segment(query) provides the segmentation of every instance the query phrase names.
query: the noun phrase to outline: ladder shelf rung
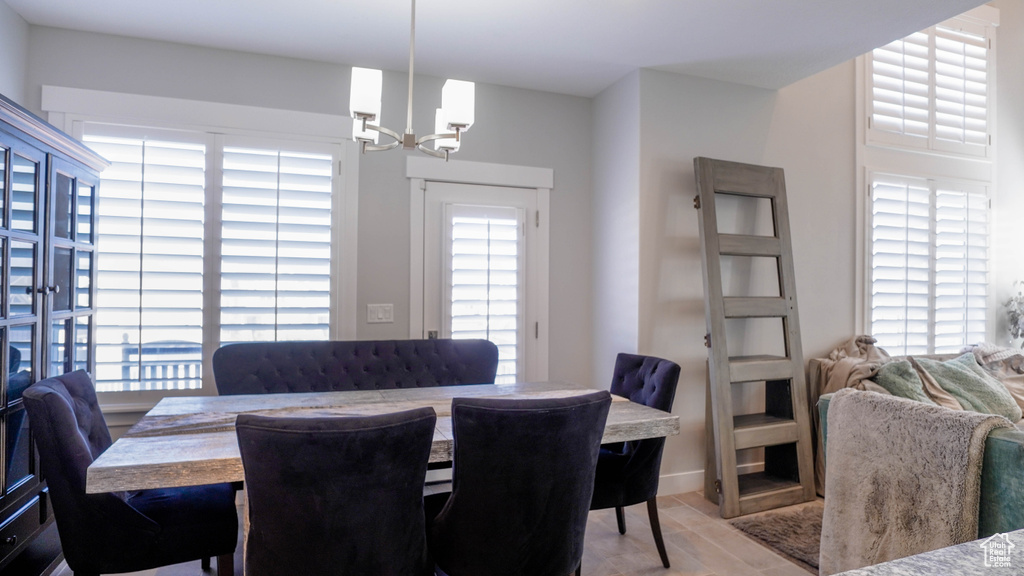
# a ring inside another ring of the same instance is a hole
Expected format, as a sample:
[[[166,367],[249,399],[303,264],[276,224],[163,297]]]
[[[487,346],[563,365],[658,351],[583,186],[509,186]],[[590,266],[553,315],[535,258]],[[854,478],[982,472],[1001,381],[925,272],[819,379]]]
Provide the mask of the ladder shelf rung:
[[[792,359],[786,357],[765,355],[757,355],[755,356],[738,356],[729,358],[729,370],[731,383],[792,379],[794,371]]]
[[[734,443],[737,450],[798,442],[798,428],[796,422],[791,418],[784,418],[763,413],[734,416]]]
[[[724,314],[726,318],[784,317],[789,313],[789,307],[785,299],[780,297],[723,297]]]
[[[756,481],[745,481],[744,476],[755,476],[755,474],[740,475],[739,515],[749,514],[804,502],[810,500],[804,487],[798,482],[791,480],[774,478],[768,480],[761,478]]]
[[[719,254],[728,256],[781,257],[781,242],[778,237],[750,235],[719,234]]]
[[[774,198],[778,193],[782,170],[772,169],[746,164],[719,161],[721,169],[714,171],[713,188],[716,193],[739,195],[767,198]]]

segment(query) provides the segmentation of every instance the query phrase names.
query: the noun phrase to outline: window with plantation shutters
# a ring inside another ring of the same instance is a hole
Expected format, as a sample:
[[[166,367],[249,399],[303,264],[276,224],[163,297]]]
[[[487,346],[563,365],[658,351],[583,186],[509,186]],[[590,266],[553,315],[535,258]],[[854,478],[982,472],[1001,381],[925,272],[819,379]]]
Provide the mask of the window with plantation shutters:
[[[519,209],[508,207],[484,207],[461,205],[448,205],[448,220],[450,224],[450,277],[448,288],[450,295],[450,334],[452,338],[479,338],[489,340],[499,348],[499,360],[496,383],[515,382],[517,374],[517,360],[521,333],[519,307],[521,264],[521,254],[519,249],[521,217]]]
[[[331,330],[333,168],[336,160],[329,145],[305,144],[277,145],[261,140],[246,146],[246,139],[204,133],[139,128],[88,122],[83,129],[83,141],[113,163],[102,175],[97,217],[97,246],[96,379],[98,392],[201,390],[205,345],[260,340],[328,339]],[[214,292],[206,276],[220,279]],[[210,203],[221,210],[208,211]]]
[[[995,168],[991,123],[995,115],[995,86],[996,32],[999,21],[999,10],[985,4],[959,16],[877,48],[863,57],[863,106],[858,108],[858,120],[865,129],[865,138],[858,139],[859,179],[866,193],[865,205],[864,300],[859,322],[891,355],[956,353],[967,346],[993,340],[989,310],[995,305],[990,294],[989,262],[990,206]]]
[[[97,220],[96,386],[98,392],[140,390],[194,389],[200,387],[203,299],[203,258],[206,149],[201,136],[136,131],[119,127],[109,130],[95,126],[82,140],[112,163],[102,174]]]
[[[992,40],[995,28],[964,18],[956,18],[875,49],[869,55],[869,98],[868,137],[871,142],[976,156],[990,156],[989,118],[991,114]]]
[[[929,180],[874,174],[871,179],[871,288],[870,331],[880,345],[892,354],[950,353],[959,351],[965,346],[985,341],[988,288],[988,195],[984,187]]]
[[[221,344],[245,341],[302,340],[327,339],[329,335],[331,250],[332,157],[328,155],[253,148],[225,147],[223,157],[221,292]]]

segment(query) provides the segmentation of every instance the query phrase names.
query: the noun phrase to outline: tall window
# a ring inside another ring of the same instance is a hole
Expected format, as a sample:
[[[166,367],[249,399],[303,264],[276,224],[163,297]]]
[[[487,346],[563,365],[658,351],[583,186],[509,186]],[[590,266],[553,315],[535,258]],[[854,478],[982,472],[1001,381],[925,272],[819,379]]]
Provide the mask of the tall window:
[[[88,123],[82,140],[113,163],[102,175],[98,206],[97,349],[96,376],[98,391],[200,389],[204,342],[226,343],[241,341],[287,339],[325,339],[329,336],[330,303],[332,175],[332,152],[293,151],[286,146],[235,147],[222,145],[223,138],[203,133],[161,131]],[[204,278],[212,269],[221,276],[218,298],[204,294]],[[224,208],[211,222],[206,206],[220,202]],[[222,169],[213,174],[207,170],[213,154]],[[219,317],[220,331],[203,321]],[[217,267],[204,259],[211,254],[218,254]]]
[[[992,62],[995,58],[994,34],[999,11],[984,7],[874,50],[865,59],[866,138],[859,150],[868,190],[867,326],[880,345],[895,354],[949,353],[988,339],[989,271],[989,204],[993,156],[989,122],[995,110]]]

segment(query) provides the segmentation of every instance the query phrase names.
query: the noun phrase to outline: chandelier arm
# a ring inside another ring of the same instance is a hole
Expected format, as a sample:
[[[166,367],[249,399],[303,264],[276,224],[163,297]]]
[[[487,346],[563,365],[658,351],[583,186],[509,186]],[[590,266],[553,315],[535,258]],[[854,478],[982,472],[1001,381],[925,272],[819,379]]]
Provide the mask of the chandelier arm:
[[[432,156],[439,158],[444,158],[447,162],[449,151],[446,149],[442,151],[434,150],[427,147],[422,144],[417,144],[416,147],[419,151]]]
[[[457,131],[453,133],[430,134],[419,138],[415,141],[417,146],[421,146],[426,143],[434,140],[441,139],[454,139],[458,140],[460,135]]]
[[[395,141],[385,144],[373,144],[368,141],[363,141],[362,152],[371,151],[379,151],[390,150],[398,147],[402,142],[402,136],[386,127],[378,126],[367,123],[363,126],[368,130],[372,130],[385,135],[393,139]]]

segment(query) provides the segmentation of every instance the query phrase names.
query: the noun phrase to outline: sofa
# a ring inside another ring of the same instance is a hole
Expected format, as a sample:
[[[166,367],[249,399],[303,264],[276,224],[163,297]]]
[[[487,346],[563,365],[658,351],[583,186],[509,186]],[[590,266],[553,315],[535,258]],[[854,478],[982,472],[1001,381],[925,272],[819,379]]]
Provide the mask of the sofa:
[[[220,395],[304,392],[371,390],[494,383],[498,364],[498,349],[491,341],[477,339],[429,339],[425,340],[307,341],[255,342],[229,344],[218,349],[213,356],[213,367],[216,385]]]
[[[983,537],[1024,528],[1024,428],[1024,420],[1017,420],[1015,428],[999,428],[992,431],[986,438],[981,477],[978,536]],[[808,386],[817,428],[818,444],[816,458],[816,481],[819,493],[824,495],[824,455],[827,444],[828,420],[828,409],[832,393],[820,394],[826,389],[824,371],[825,359],[811,359],[809,366]],[[1007,371],[1017,382],[1017,370],[1024,370],[1019,360],[1013,359],[1016,364],[1011,370],[998,371],[993,363],[978,362],[1002,383]],[[923,356],[932,361],[947,362],[955,360],[959,355]],[[885,393],[870,378],[861,388]],[[904,357],[894,357],[892,361],[901,361]],[[922,356],[912,357],[918,362]]]

